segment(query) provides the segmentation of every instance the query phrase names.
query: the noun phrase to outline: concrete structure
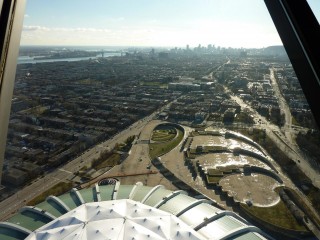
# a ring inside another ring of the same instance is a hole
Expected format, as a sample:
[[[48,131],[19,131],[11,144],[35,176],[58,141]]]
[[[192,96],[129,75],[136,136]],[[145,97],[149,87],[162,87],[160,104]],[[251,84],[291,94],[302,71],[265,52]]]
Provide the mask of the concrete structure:
[[[189,170],[193,177],[199,175],[206,186],[216,187],[220,189],[236,203],[246,203],[250,199],[250,203],[256,206],[271,206],[276,204],[280,201],[280,197],[273,189],[284,184],[272,158],[268,156],[261,146],[255,142],[239,133],[228,131],[216,131],[209,129],[206,131],[194,131],[188,137],[183,147],[184,150],[185,162],[188,166]]]
[[[107,185],[95,186],[91,188],[78,190],[74,189],[58,197],[48,197],[45,202],[40,203],[33,207],[25,207],[17,214],[9,219],[4,223],[0,223],[0,239],[6,240],[13,239],[117,239],[200,239],[271,239],[266,234],[256,227],[251,225],[235,213],[219,209],[211,205],[209,200],[201,199],[196,199],[187,195],[185,191],[170,191],[159,185],[154,187],[144,186],[140,183],[133,185],[121,185],[119,181],[116,185]]]

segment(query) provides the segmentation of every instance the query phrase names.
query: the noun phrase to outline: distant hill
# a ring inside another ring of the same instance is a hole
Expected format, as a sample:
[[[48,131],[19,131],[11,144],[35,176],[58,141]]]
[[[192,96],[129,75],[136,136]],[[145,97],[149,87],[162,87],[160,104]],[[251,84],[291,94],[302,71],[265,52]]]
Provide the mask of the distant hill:
[[[280,45],[278,46],[271,46],[264,48],[264,51],[263,49],[264,54],[269,55],[286,56],[287,54],[284,47]]]

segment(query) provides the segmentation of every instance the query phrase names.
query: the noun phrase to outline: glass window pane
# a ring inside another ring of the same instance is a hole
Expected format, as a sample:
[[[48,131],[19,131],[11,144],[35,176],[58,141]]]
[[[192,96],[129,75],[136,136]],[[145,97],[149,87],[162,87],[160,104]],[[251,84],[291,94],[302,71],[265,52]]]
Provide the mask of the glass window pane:
[[[318,21],[320,24],[320,2],[316,0],[309,0],[307,1],[312,10]]]
[[[29,0],[26,9],[13,96],[2,180],[5,187],[1,199],[12,199],[13,205],[5,211],[6,216],[26,204],[37,204],[34,197],[60,183],[53,193],[58,195],[74,186],[82,184],[110,171],[112,176],[104,183],[115,184],[119,177],[124,184],[131,185],[139,181],[151,186],[144,188],[137,187],[133,199],[144,200],[139,191],[151,192],[155,185],[162,184],[176,190],[177,186],[170,173],[163,171],[151,161],[155,159],[174,173],[174,177],[181,179],[227,208],[233,203],[254,217],[265,217],[265,221],[276,221],[275,225],[300,231],[306,231],[300,210],[295,209],[296,217],[287,209],[290,202],[283,200],[287,194],[297,204],[305,203],[307,197],[314,209],[305,210],[305,205],[300,206],[308,217],[320,222],[311,212],[320,212],[319,197],[320,176],[319,172],[320,138],[318,129],[293,68],[263,1],[251,0],[215,0],[209,1],[187,0],[124,0],[114,1],[96,0],[92,1],[82,0]],[[319,2],[308,0],[314,12],[319,17]],[[217,211],[216,224],[227,218]],[[95,200],[95,192],[89,189],[87,200]],[[220,225],[223,235],[235,227],[229,224],[226,232]],[[152,202],[166,204],[166,197]],[[110,187],[110,198],[116,196]],[[291,189],[282,192],[283,185]],[[213,216],[205,216],[205,221]],[[81,204],[79,196],[76,203]]]

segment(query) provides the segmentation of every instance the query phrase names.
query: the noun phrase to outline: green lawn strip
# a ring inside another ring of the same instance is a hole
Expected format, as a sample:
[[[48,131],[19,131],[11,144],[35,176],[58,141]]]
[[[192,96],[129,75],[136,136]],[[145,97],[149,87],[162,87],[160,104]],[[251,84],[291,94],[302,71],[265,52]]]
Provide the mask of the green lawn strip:
[[[116,153],[114,153],[106,159],[95,166],[94,167],[95,170],[97,170],[108,167],[112,167],[118,164],[119,164],[120,156],[121,158],[120,154]]]
[[[163,137],[168,135],[168,132],[154,132],[153,135],[155,137]]]
[[[167,136],[168,134],[172,134],[168,131],[157,131],[153,133],[155,134],[153,135],[160,136]]]
[[[168,84],[160,82],[154,82],[144,81],[140,81],[139,84],[143,86],[150,86],[162,88],[168,88]]]
[[[159,130],[157,129],[153,132],[151,140],[156,141],[169,141],[175,137],[176,135],[176,131],[172,132],[172,129],[161,129]]]
[[[208,184],[218,184],[220,180],[222,177],[223,176],[211,176],[207,175],[206,178],[207,176],[207,180]]]
[[[149,150],[150,158],[153,159],[156,157],[160,156],[168,152],[174,148],[180,143],[183,138],[183,133],[181,130],[177,129],[178,132],[177,137],[170,141],[169,141],[162,143],[151,143],[149,146]]]
[[[307,231],[307,229],[303,226],[299,224],[298,223],[285,204],[281,199],[278,204],[271,207],[262,207],[250,206],[250,207],[245,204],[240,203],[244,210],[249,213],[253,216],[261,220],[282,228],[295,230],[300,231]]]
[[[155,138],[165,138],[171,135],[168,133],[159,133],[155,132],[152,137]]]
[[[34,206],[39,203],[45,201],[46,198],[51,195],[58,196],[70,190],[73,186],[74,185],[70,182],[61,182],[55,185],[51,188],[44,192],[28,202],[27,205],[30,206]]]
[[[320,226],[320,218],[308,207],[297,193],[292,189],[287,188],[288,191],[293,195],[293,199],[292,199],[295,204],[307,213],[310,217],[311,218]],[[319,190],[318,190],[312,186],[309,190],[308,194],[306,194],[308,198],[311,202],[313,206],[315,209],[319,209],[320,207],[320,195]],[[302,208],[300,207],[301,205],[302,207]]]
[[[311,182],[307,175],[300,169],[294,161],[287,157],[283,151],[279,149],[277,145],[269,138],[263,130],[254,129],[253,134],[248,134],[248,132],[244,130],[237,130],[241,133],[247,136],[262,146],[289,176],[293,182],[297,185],[306,182]],[[320,193],[319,195],[320,190],[314,187],[315,186],[310,186],[310,192],[306,191],[304,192],[313,205],[317,212],[320,213]]]
[[[300,126],[299,122],[297,122],[295,118],[292,116],[292,125],[295,125]]]
[[[309,191],[307,195],[307,196],[311,202],[314,208],[319,212],[320,212],[320,190],[312,186]],[[318,224],[320,224],[319,221]]]
[[[167,135],[165,136],[158,136],[154,137],[156,136],[152,137],[153,142],[154,141],[168,141],[172,140],[175,136],[176,135]]]

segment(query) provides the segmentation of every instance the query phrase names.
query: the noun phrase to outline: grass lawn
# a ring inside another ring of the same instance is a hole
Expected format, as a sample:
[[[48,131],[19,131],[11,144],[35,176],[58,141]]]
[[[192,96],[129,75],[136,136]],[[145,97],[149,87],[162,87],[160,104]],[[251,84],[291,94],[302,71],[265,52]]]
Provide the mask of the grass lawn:
[[[261,145],[271,156],[284,170],[289,176],[293,182],[299,185],[303,182],[310,182],[310,180],[306,174],[302,172],[300,168],[295,164],[293,160],[289,159],[277,146],[269,137],[264,134],[262,130],[255,129],[251,135],[246,131],[237,130],[241,133],[247,136],[255,141]],[[310,191],[304,192],[313,205],[316,210],[320,213],[320,190],[316,189],[315,187],[311,186]],[[310,139],[302,138],[301,141],[310,141]]]
[[[176,131],[174,131],[170,129],[171,130],[156,130],[153,132],[151,140],[159,142],[163,142],[172,140],[176,135]]]
[[[150,86],[162,88],[168,88],[168,84],[160,82],[154,82],[144,81],[140,81],[140,82],[139,84],[143,86]]]
[[[311,188],[310,186],[309,194],[308,192],[307,196],[311,202],[313,206],[318,212],[319,214],[320,212],[320,190],[312,186]],[[317,223],[320,224],[320,222]]]
[[[54,186],[36,197],[27,203],[27,205],[32,206],[33,206],[41,202],[45,201],[46,198],[51,195],[58,196],[70,190],[73,186],[74,185],[70,182],[66,183],[67,182],[60,182]]]
[[[117,153],[113,153],[112,155],[105,160],[100,163],[93,168],[96,170],[97,170],[108,167],[112,167],[118,164],[119,164],[120,156],[121,155]]]
[[[241,204],[242,207],[248,212],[252,215],[256,217],[279,227],[301,231],[307,231],[307,229],[303,226],[299,224],[298,223],[289,210],[282,200],[280,200],[280,201],[277,205],[270,207],[260,207],[252,206],[250,207],[245,204]]]
[[[220,180],[222,177],[220,176],[208,176],[207,174],[206,178],[207,177],[208,184],[218,184]]]
[[[291,189],[287,188],[289,192],[293,195],[294,201],[298,206],[303,205],[307,212],[310,218],[314,220],[319,226],[320,224],[320,217],[315,213],[309,208],[295,191]],[[316,211],[318,211],[319,213],[320,205],[320,191],[314,187],[312,186],[311,186],[306,194],[307,198],[308,197]]]
[[[292,117],[292,125],[295,125],[300,126],[299,121],[298,123],[294,117]]]
[[[176,128],[177,133],[177,137],[169,141],[161,143],[153,143],[149,144],[149,150],[150,158],[153,159],[156,157],[160,156],[168,152],[174,148],[180,143],[183,138],[184,133],[181,130],[177,129]]]

